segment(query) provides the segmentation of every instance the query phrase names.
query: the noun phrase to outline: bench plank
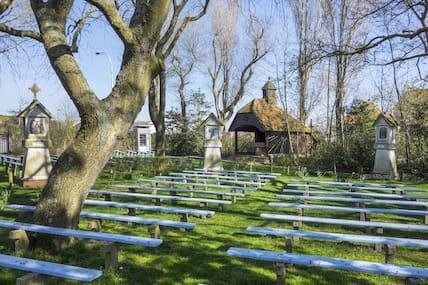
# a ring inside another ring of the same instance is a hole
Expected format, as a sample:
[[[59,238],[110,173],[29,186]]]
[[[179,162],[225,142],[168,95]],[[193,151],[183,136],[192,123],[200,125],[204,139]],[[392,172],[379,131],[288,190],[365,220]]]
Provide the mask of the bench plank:
[[[380,188],[374,187],[361,187],[357,188],[352,188],[352,190],[356,190],[375,191],[398,191],[404,193],[412,192],[421,193],[426,193],[426,191],[422,189],[413,189],[393,188],[386,188],[378,187]],[[347,186],[343,186],[337,187],[328,186],[320,184],[294,184],[290,183],[292,184],[287,184],[287,186],[294,187],[304,187],[322,189],[327,189],[331,188],[338,189],[346,189],[350,190],[351,189]]]
[[[80,216],[88,218],[100,219],[105,220],[110,220],[126,222],[130,222],[156,225],[173,227],[189,229],[193,229],[196,225],[192,223],[183,222],[179,222],[167,220],[154,219],[148,218],[143,218],[132,216],[128,216],[109,214],[101,213],[89,212],[81,211]],[[5,208],[15,210],[27,211],[34,212],[36,207],[34,206],[11,204],[5,206]]]
[[[242,182],[246,184],[260,185],[258,184],[263,183],[269,182],[269,179],[256,179],[249,177],[239,177],[223,175],[219,175],[214,173],[206,173],[204,174],[200,173],[196,173],[174,172],[170,172],[169,175],[174,176],[187,177],[185,178],[190,177],[205,178],[214,180],[223,179],[230,181],[238,182]],[[258,180],[260,181],[255,181],[253,180]]]
[[[300,200],[311,200],[324,201],[339,202],[360,203],[364,203],[387,204],[400,205],[415,206],[419,206],[428,207],[428,202],[409,201],[395,200],[370,199],[356,198],[346,198],[336,197],[314,196],[305,196],[283,195],[277,195],[277,198],[283,199]]]
[[[182,181],[186,181],[185,183],[189,183],[188,181],[193,181],[197,183],[203,182],[204,185],[210,183],[215,183],[230,184],[234,184],[245,185],[242,187],[246,187],[246,185],[259,185],[260,183],[248,181],[249,182],[236,180],[229,179],[231,180],[223,179],[219,179],[213,178],[215,179],[210,179],[206,177],[197,176],[197,177],[176,176],[155,176],[154,178],[158,180],[166,180],[166,181],[170,180],[172,181],[177,180]],[[217,185],[219,184],[214,184]]]
[[[219,195],[235,197],[245,197],[245,194],[240,193],[226,192],[207,191],[203,190],[196,190],[184,189],[170,188],[152,187],[148,186],[126,185],[120,185],[114,184],[116,185],[111,185],[112,187],[125,189],[129,189],[152,190],[168,192],[187,193],[207,194],[210,195]]]
[[[255,191],[258,189],[255,187],[247,187],[228,185],[207,184],[199,183],[191,183],[172,181],[161,180],[143,179],[139,179],[138,182],[140,183],[144,182],[145,183],[153,183],[160,184],[175,185],[186,186],[199,187],[203,187],[225,189],[235,190],[250,191]]]
[[[145,198],[158,199],[162,199],[180,201],[201,202],[205,203],[226,204],[232,204],[232,201],[226,200],[209,199],[201,198],[197,198],[178,196],[157,195],[149,194],[132,193],[122,192],[118,192],[99,190],[90,190],[89,193],[94,194],[102,194],[126,196]]]
[[[250,177],[256,179],[273,179],[280,175],[279,173],[265,173],[259,172],[261,173],[251,172],[240,172],[220,170],[209,170],[199,169],[195,169],[193,170],[183,170],[183,172],[188,173],[212,174],[218,174],[231,176],[238,177]]]
[[[284,215],[274,214],[262,214],[259,216],[266,219],[283,220],[320,223],[333,224],[355,226],[369,227],[380,228],[387,228],[403,230],[411,230],[428,231],[428,226],[411,224],[398,224],[394,223],[374,222],[360,221],[339,219],[325,218],[312,217],[304,216]]]
[[[364,261],[351,260],[336,258],[298,254],[294,254],[282,252],[278,252],[263,250],[249,249],[232,247],[228,249],[226,255],[231,256],[259,260],[274,262],[291,264],[311,266],[326,268],[338,269],[387,275],[405,277],[424,278],[424,279],[428,278],[428,268],[422,268],[407,266],[403,266]]]
[[[296,230],[291,230],[275,228],[257,227],[247,227],[246,232],[278,236],[295,236],[309,238],[332,240],[338,241],[357,242],[365,243],[382,244],[388,244],[402,246],[410,246],[428,248],[428,240],[412,239],[405,238],[385,237],[380,236],[360,235],[345,234],[322,232],[315,232]]]
[[[331,206],[325,205],[303,204],[286,203],[276,202],[271,202],[267,205],[277,207],[301,208],[310,209],[327,210],[340,211],[353,212],[376,213],[394,214],[401,215],[408,215],[423,216],[428,215],[428,211],[418,210],[395,209],[375,208],[367,208],[347,207]]]
[[[102,206],[116,207],[125,208],[131,208],[138,209],[144,211],[156,211],[170,213],[181,214],[185,214],[197,216],[202,217],[210,217],[215,215],[215,211],[203,210],[187,209],[183,208],[175,208],[160,206],[156,206],[136,204],[130,203],[114,202],[108,201],[90,200],[86,199],[84,203],[85,205]]]
[[[321,184],[342,185],[361,186],[366,187],[364,186],[384,187],[391,187],[395,188],[406,187],[414,187],[414,185],[412,184],[407,184],[387,183],[357,183],[347,182],[327,181],[307,180],[291,179],[293,180],[289,180],[289,182],[295,182],[308,183]]]
[[[80,281],[89,282],[94,280],[102,275],[102,271],[98,270],[83,268],[74,266],[42,261],[26,258],[12,256],[0,254],[0,266],[10,268],[53,276],[64,278],[72,279]]]
[[[120,243],[124,243],[144,246],[149,247],[154,247],[159,246],[162,242],[162,240],[158,239],[147,238],[141,237],[107,233],[88,231],[46,226],[17,222],[2,220],[0,220],[0,227],[10,228],[15,229],[40,233],[55,235],[83,238],[89,239],[106,241]]]
[[[312,195],[310,194],[327,195],[332,195],[353,196],[357,196],[355,197],[361,196],[374,197],[381,198],[402,199],[410,199],[415,200],[417,199],[428,200],[428,196],[420,195],[409,195],[387,194],[377,193],[355,192],[347,192],[325,191],[304,190],[288,189],[283,189],[284,194],[285,193],[290,193],[307,194]]]

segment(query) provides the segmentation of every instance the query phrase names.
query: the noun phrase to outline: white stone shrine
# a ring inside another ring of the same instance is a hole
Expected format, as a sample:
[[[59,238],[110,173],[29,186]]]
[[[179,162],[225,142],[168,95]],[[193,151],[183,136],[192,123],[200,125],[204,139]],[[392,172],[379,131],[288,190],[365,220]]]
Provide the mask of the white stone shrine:
[[[203,123],[204,127],[204,162],[203,167],[204,169],[223,170],[223,167],[221,157],[221,149],[222,145],[220,139],[221,129],[223,125],[212,112]]]
[[[48,148],[50,144],[49,135],[49,122],[52,117],[51,113],[37,100],[37,93],[41,90],[35,83],[30,89],[34,96],[33,102],[16,116],[23,121],[24,134],[23,145],[25,149],[24,158],[24,166],[22,178],[24,188],[25,187],[43,187],[46,183],[52,167],[51,160]]]
[[[375,121],[374,124],[376,132],[376,136],[375,147],[376,151],[375,160],[373,171],[373,176],[381,178],[396,179],[398,176],[395,151],[396,147],[395,140],[395,134],[398,123],[391,114],[381,113]]]

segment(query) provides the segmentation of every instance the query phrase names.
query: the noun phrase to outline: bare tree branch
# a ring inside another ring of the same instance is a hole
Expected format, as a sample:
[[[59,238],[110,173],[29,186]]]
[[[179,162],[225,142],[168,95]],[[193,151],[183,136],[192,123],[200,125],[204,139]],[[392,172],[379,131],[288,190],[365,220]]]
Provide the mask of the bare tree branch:
[[[20,37],[24,37],[33,39],[43,43],[43,40],[40,34],[40,33],[34,31],[28,30],[18,30],[6,25],[2,24],[0,24],[0,32],[3,32],[8,34],[12,36]]]
[[[134,40],[133,34],[120,15],[118,10],[116,6],[111,1],[107,0],[87,0],[87,2],[99,9],[105,17],[121,40],[126,44],[133,44]]]

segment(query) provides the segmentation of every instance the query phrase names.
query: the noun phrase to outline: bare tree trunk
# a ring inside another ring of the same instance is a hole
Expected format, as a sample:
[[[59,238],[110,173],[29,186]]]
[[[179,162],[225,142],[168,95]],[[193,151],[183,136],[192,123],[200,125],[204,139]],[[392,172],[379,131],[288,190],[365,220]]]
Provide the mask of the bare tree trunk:
[[[154,125],[156,130],[155,141],[155,148],[157,156],[165,156],[165,113],[166,89],[165,85],[166,75],[164,69],[156,79],[156,83],[153,82],[150,90],[149,97],[149,110],[151,119]]]

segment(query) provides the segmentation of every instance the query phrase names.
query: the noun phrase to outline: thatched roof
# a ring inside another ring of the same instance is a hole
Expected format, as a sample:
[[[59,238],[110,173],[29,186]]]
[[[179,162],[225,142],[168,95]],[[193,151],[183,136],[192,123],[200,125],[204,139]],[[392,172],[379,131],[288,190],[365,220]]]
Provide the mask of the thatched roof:
[[[263,99],[254,99],[239,110],[237,114],[235,119],[241,114],[251,113],[254,114],[258,121],[262,126],[265,132],[267,131],[274,132],[282,132],[287,131],[286,124],[286,116],[285,111],[276,105],[269,104]],[[311,129],[300,122],[288,114],[288,121],[290,128],[290,132],[300,132],[311,133]]]

